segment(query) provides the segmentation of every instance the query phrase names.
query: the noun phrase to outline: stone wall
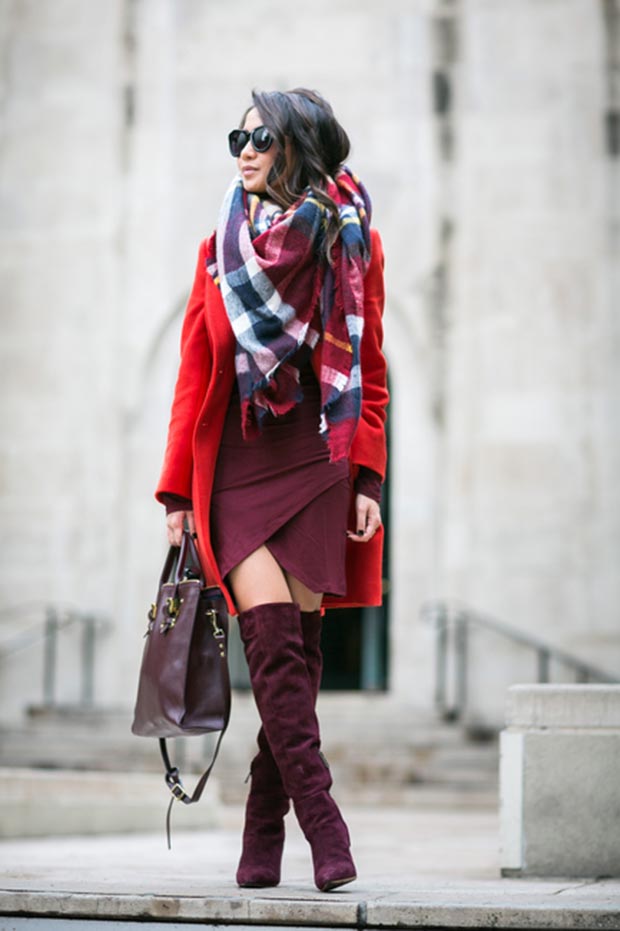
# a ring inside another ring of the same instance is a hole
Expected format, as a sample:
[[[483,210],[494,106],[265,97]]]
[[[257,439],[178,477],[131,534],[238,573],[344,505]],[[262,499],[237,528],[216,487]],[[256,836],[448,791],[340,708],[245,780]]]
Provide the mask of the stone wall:
[[[417,617],[421,601],[435,595],[455,596],[608,666],[620,663],[617,621],[620,505],[614,479],[618,472],[618,317],[618,170],[604,131],[615,105],[616,4],[578,0],[439,0],[317,1],[309,7],[272,0],[113,0],[103,5],[74,0],[3,0],[0,4],[0,238],[3,394],[2,409],[0,636],[5,644],[36,621],[40,604],[66,601],[113,619],[98,652],[96,694],[101,701],[126,704],[133,696],[144,616],[164,547],[162,512],[151,496],[159,468],[177,359],[179,329],[199,242],[211,229],[233,168],[224,139],[246,104],[250,87],[281,88],[302,84],[318,88],[330,99],[353,140],[352,163],[372,192],[387,257],[386,347],[393,387],[391,685],[398,702],[428,707],[432,693],[432,633]],[[0,665],[1,714],[6,718],[40,696],[40,646],[31,646]],[[75,696],[76,640],[67,631],[59,698]],[[487,692],[489,671],[476,679]]]
[[[611,77],[618,81],[618,5],[614,27],[612,4],[559,0],[539,4],[513,0],[500,4],[482,1],[466,4],[461,18],[462,56],[456,91],[453,209],[457,222],[446,350],[445,430],[441,436],[441,574],[443,591],[480,606],[526,631],[619,673],[620,665],[617,608],[620,598],[620,492],[617,479],[620,456],[618,354],[620,333],[618,268],[618,154],[613,152],[605,128],[611,106]],[[495,687],[498,702],[506,684],[502,672],[494,685],[487,653],[500,646],[490,641],[482,646],[479,677],[471,675],[470,702],[484,705]]]

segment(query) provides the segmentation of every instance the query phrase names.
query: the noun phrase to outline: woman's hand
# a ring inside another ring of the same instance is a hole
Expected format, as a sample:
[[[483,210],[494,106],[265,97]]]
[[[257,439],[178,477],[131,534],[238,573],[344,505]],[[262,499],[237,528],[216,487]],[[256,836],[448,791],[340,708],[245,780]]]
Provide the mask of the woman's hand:
[[[175,511],[167,515],[166,521],[167,535],[168,541],[171,546],[180,546],[184,527],[184,521],[187,520],[189,531],[195,535],[195,524],[193,511]]]
[[[355,499],[356,519],[356,532],[348,530],[347,535],[352,541],[361,543],[368,542],[374,535],[381,524],[381,516],[380,507],[377,502],[363,494],[357,494]]]

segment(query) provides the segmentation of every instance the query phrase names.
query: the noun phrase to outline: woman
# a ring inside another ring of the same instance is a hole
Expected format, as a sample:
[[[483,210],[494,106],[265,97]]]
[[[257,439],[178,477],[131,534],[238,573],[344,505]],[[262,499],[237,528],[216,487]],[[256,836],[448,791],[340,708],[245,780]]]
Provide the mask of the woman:
[[[238,622],[262,725],[254,760],[237,881],[240,886],[278,885],[284,838],[283,819],[290,801],[312,850],[316,886],[325,892],[356,879],[347,827],[330,793],[331,775],[322,753],[315,707],[322,667],[320,644],[322,607],[380,604],[382,529],[379,502],[386,461],[384,426],[387,399],[385,361],[382,354],[383,262],[380,238],[369,226],[370,205],[364,187],[344,166],[350,142],[325,99],[310,90],[300,89],[288,92],[255,93],[239,129],[230,132],[229,145],[239,172],[225,196],[215,234],[201,245],[196,275],[183,326],[181,359],[163,470],[155,497],[166,505],[168,540],[178,546],[185,519],[196,536],[205,571],[222,589]]]

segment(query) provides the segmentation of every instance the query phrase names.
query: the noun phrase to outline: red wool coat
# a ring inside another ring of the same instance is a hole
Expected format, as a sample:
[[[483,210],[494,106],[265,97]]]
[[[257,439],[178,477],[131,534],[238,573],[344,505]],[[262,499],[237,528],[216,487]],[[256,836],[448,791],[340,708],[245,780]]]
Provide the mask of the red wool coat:
[[[221,578],[210,542],[210,502],[215,466],[228,404],[235,377],[235,340],[220,292],[205,269],[206,239],[200,247],[194,283],[185,314],[181,339],[181,360],[174,396],[163,468],[155,495],[159,501],[164,494],[173,494],[192,499],[201,559],[209,580],[222,587],[231,613],[237,613],[232,596]],[[364,328],[361,346],[362,394],[361,417],[348,455],[353,479],[360,465],[369,467],[384,477],[386,466],[385,418],[388,399],[385,359],[381,351],[383,335],[382,320],[384,302],[383,253],[379,234],[372,229],[372,251],[370,264],[364,280]],[[346,568],[347,592],[345,596],[324,598],[324,607],[376,606],[381,603],[381,579],[383,531],[381,527],[368,543],[347,542]],[[313,354],[312,363],[317,377],[320,369],[321,346],[319,342]],[[353,510],[349,526],[355,527]]]

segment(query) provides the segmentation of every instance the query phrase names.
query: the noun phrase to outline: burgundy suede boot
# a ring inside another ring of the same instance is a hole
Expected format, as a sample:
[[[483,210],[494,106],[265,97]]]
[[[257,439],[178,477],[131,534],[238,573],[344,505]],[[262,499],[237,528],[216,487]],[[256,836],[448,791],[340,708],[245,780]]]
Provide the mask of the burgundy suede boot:
[[[285,833],[283,819],[289,809],[289,798],[284,789],[279,771],[272,754],[262,725],[257,738],[259,751],[251,763],[251,785],[246,804],[242,852],[235,879],[240,887],[271,887],[279,884]],[[317,611],[300,613],[305,656],[315,702],[319,692],[322,670],[322,656],[320,645],[322,624],[321,613]]]
[[[318,721],[314,709],[314,695],[306,661],[299,608],[291,603],[277,603],[258,606],[239,614],[239,628],[244,645],[255,699],[270,748],[279,770],[285,790],[292,800],[299,823],[312,849],[316,885],[322,891],[329,891],[356,878],[355,868],[350,852],[350,839],[346,825],[335,802],[329,793],[332,783],[330,770],[321,753]]]

